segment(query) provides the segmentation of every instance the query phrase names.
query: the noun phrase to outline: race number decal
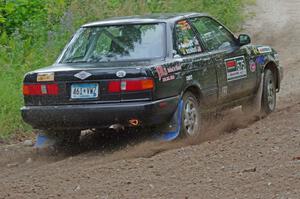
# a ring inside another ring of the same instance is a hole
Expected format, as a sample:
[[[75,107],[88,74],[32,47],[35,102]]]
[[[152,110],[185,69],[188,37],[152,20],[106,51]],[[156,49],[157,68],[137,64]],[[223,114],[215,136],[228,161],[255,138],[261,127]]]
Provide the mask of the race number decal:
[[[246,64],[244,56],[239,56],[241,57],[235,57],[228,59],[225,60],[226,69],[227,73],[227,81],[233,81],[245,78],[247,77],[247,71]]]

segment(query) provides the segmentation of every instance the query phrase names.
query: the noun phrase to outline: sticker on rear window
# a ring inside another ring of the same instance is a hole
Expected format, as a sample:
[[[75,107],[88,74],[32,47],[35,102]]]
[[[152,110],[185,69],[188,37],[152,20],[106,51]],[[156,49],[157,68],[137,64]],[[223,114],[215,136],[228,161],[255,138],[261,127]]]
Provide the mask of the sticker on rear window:
[[[183,21],[179,21],[177,26],[182,30],[187,30],[191,29],[191,27],[187,21],[185,20]]]

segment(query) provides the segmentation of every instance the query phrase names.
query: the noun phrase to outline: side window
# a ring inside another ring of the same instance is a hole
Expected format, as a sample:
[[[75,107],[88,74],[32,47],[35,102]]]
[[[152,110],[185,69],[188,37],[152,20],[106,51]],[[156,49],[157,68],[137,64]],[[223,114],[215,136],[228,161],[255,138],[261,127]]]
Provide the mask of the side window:
[[[201,37],[203,41],[209,49],[210,50],[218,50],[225,49],[231,47],[236,46],[236,40],[232,34],[228,31],[220,24],[214,20],[210,18],[206,17],[200,17],[202,18],[197,18],[191,19],[191,22],[195,27],[200,34]]]
[[[72,51],[72,52],[69,53],[72,54],[72,57],[79,58],[81,58],[85,56],[89,43],[89,39],[91,35],[91,31],[86,31],[85,32],[83,28],[81,31],[84,31],[83,33],[81,37],[77,40],[76,41],[75,45],[74,43],[74,47]]]
[[[179,52],[183,55],[187,55],[197,53],[202,52],[202,50],[200,44],[200,43],[194,32],[189,24],[186,20],[182,20],[184,21],[179,21],[176,25],[175,29],[176,37],[176,47]]]
[[[104,33],[102,33],[99,37],[96,42],[94,51],[92,52],[95,54],[105,54],[109,52],[110,50],[109,46],[110,48],[112,41],[113,40]]]

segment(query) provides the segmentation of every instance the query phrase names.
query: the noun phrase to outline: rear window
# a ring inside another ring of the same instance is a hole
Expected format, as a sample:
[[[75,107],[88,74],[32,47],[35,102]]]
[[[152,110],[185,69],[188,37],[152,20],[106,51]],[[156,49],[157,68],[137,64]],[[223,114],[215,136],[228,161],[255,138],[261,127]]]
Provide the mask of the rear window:
[[[60,61],[60,63],[91,63],[104,62],[121,61],[144,60],[155,59],[164,57],[165,51],[164,45],[165,39],[165,27],[164,23],[160,23],[156,24],[147,24],[108,26],[88,27],[79,29],[79,30],[69,44]]]

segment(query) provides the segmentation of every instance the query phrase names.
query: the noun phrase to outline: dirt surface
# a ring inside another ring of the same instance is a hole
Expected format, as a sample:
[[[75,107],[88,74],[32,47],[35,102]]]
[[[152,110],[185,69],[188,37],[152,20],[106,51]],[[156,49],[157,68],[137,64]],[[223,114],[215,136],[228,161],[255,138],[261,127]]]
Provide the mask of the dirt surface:
[[[39,155],[30,147],[26,147],[21,144],[11,145],[0,145],[0,198],[99,198],[103,199],[118,198],[223,198],[260,198],[264,199],[273,198],[283,199],[287,198],[300,199],[300,67],[300,0],[258,0],[257,6],[248,9],[257,12],[256,16],[245,24],[245,32],[250,32],[253,36],[254,43],[269,44],[278,49],[281,56],[282,64],[285,68],[285,77],[279,97],[278,107],[277,111],[266,118],[259,120],[244,116],[239,109],[232,110],[219,117],[216,122],[213,122],[205,135],[197,140],[186,140],[178,142],[166,143],[150,142],[144,137],[120,136],[118,140],[112,139],[103,139],[96,135],[87,136],[76,149],[65,149],[54,155],[47,154]]]

